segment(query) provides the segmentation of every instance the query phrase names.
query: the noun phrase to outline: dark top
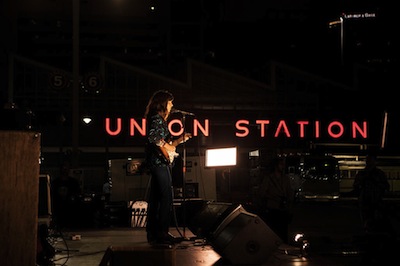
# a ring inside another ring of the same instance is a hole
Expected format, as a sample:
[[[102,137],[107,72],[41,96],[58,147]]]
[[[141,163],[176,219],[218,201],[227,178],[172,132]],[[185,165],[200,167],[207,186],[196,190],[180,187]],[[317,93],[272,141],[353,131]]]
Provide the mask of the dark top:
[[[171,136],[170,132],[168,128],[168,123],[158,114],[148,117],[147,126],[148,124],[147,133],[146,156],[147,165],[150,167],[155,166],[163,166],[168,164],[160,150],[161,143],[168,142]]]

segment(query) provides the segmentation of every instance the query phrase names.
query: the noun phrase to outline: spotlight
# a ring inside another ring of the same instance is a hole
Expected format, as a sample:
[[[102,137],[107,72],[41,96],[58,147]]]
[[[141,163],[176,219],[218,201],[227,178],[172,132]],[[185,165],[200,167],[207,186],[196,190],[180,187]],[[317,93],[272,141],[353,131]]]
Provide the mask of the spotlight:
[[[87,124],[91,123],[92,119],[89,115],[85,115],[82,119],[82,121],[86,124]]]
[[[304,235],[305,234],[299,233],[297,233],[294,238],[295,243],[296,242],[299,242],[303,239]]]
[[[300,247],[300,252],[301,252],[300,256],[302,257],[306,257],[308,254],[308,252],[310,244],[306,238],[305,240],[305,237],[303,233],[299,233],[295,235],[294,240]]]

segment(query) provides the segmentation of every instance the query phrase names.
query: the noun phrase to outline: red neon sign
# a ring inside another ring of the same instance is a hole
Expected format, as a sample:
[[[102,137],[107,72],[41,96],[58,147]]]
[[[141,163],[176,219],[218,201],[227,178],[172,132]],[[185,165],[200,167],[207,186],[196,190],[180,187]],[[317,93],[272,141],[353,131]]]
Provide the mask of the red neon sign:
[[[326,133],[330,137],[336,139],[344,136],[346,129],[345,124],[337,120],[329,122],[326,127],[322,128],[319,120],[314,121],[300,120],[294,122],[298,131],[296,132],[290,130],[286,120],[279,120],[276,126],[272,126],[270,120],[256,120],[260,133],[260,137],[265,137],[270,135],[276,138],[283,136],[289,138],[295,137],[294,133],[298,133],[297,137],[305,139],[307,130],[311,128],[314,138],[320,138],[322,132]],[[368,137],[368,125],[367,121],[358,122],[356,121],[351,121],[349,129],[351,133],[350,137],[354,139],[359,137],[365,139]],[[116,136],[122,133],[122,118],[117,118],[113,120],[110,118],[105,118],[105,130],[109,136]],[[136,132],[142,136],[146,136],[146,119],[143,118],[140,123],[132,117],[129,121],[129,132],[130,136],[135,136]],[[202,123],[198,120],[194,118],[192,132],[193,136],[197,136],[202,133],[205,136],[209,136],[210,128],[210,121],[206,118]],[[236,131],[235,136],[242,138],[248,136],[250,132],[249,127],[251,121],[242,119],[244,120],[237,120],[235,124]],[[170,121],[168,125],[172,135],[177,137],[183,133],[183,125],[180,119],[175,119]]]

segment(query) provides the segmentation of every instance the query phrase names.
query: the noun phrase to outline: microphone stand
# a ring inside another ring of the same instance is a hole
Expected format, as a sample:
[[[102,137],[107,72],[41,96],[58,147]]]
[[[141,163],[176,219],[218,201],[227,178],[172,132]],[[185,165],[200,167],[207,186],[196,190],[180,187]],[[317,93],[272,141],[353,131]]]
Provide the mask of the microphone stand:
[[[183,127],[183,150],[181,174],[182,174],[182,200],[181,204],[183,217],[183,233],[180,232],[177,219],[176,218],[176,211],[175,214],[176,228],[180,236],[180,239],[175,238],[176,240],[174,241],[179,242],[187,239],[186,236],[186,208],[185,204],[186,200],[186,176],[185,178],[186,170],[186,140],[185,142],[186,127],[185,123],[186,118],[186,114],[182,112],[182,119],[181,119]]]
[[[191,238],[187,237],[186,236],[186,226],[187,228],[186,219],[186,215],[187,217],[186,210],[186,200],[187,202],[186,193],[186,160],[187,155],[186,152],[186,143],[185,139],[186,131],[186,115],[193,115],[193,113],[187,113],[183,112],[182,115],[183,135],[183,152],[182,150],[183,155],[182,170],[182,194],[183,192],[182,198],[183,196],[182,203],[183,223],[183,231],[182,238],[185,240],[192,240],[196,238],[196,237]]]
[[[185,139],[186,129],[186,114],[182,113],[183,136],[183,152],[182,171],[182,195],[183,199],[182,203],[183,223],[183,238],[186,239],[186,143]]]
[[[182,175],[182,203],[181,203],[183,218],[183,233],[180,233],[179,228],[177,228],[183,240],[188,240],[190,239],[186,237],[186,188],[186,156],[187,158],[186,151],[186,142],[185,138],[186,132],[186,115],[195,115],[192,113],[178,110],[176,111],[182,114],[182,120],[181,118],[183,129],[183,149],[182,153],[183,153],[182,163],[182,167],[181,171]]]

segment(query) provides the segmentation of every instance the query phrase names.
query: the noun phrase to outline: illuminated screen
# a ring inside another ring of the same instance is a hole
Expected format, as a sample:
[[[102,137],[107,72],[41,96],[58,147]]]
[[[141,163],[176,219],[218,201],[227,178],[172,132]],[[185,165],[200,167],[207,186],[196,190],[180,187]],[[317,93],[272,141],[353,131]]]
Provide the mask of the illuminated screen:
[[[236,146],[231,148],[207,149],[205,155],[205,165],[206,167],[227,166],[231,166],[236,165],[237,154],[237,150]]]

